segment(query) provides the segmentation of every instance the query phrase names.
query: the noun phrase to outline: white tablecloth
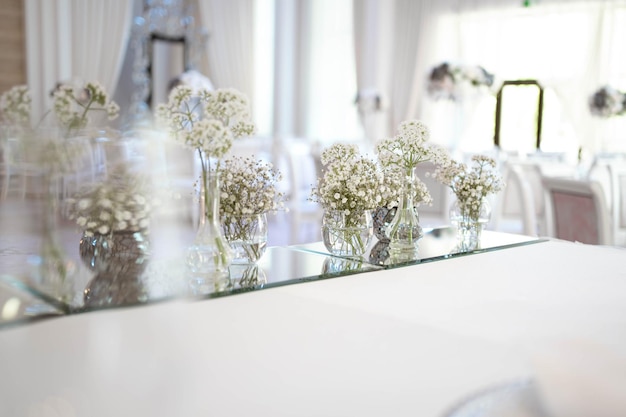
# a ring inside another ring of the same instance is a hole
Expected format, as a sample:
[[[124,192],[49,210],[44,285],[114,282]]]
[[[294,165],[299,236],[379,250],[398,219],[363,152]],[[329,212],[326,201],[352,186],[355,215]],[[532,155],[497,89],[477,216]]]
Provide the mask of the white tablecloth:
[[[401,416],[440,417],[456,402],[480,389],[517,378],[534,377],[551,383],[558,379],[554,370],[568,369],[571,380],[593,367],[596,385],[626,386],[626,329],[626,250],[552,241],[407,267],[281,287],[210,300],[169,302],[140,307],[78,314],[0,330],[0,416]],[[626,410],[626,396],[609,406],[612,411]],[[577,357],[577,364],[568,363],[568,357]],[[594,367],[596,362],[609,366]]]

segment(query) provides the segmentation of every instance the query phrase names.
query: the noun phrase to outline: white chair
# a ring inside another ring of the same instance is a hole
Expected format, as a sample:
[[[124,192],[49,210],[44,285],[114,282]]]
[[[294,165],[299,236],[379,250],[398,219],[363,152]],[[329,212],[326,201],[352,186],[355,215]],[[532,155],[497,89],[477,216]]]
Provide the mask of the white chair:
[[[452,193],[450,188],[427,174],[434,172],[436,167],[434,163],[430,162],[425,162],[417,165],[415,169],[415,174],[426,186],[432,198],[432,205],[420,205],[417,210],[419,215],[420,223],[423,227],[437,227],[444,226],[449,224],[449,210],[452,203]]]
[[[306,243],[315,240],[321,240],[320,228],[323,215],[322,205],[308,200],[312,190],[321,174],[320,156],[317,151],[317,146],[302,140],[296,140],[283,143],[284,149],[283,154],[286,160],[288,183],[286,202],[290,226],[290,244]],[[311,233],[306,233],[308,229]]]
[[[590,244],[609,245],[613,243],[610,217],[602,187],[594,181],[548,177],[543,177],[542,181],[545,191],[548,234],[553,237],[565,240],[574,241]]]
[[[532,165],[525,167],[515,163],[510,163],[505,166],[503,178],[505,187],[501,195],[496,196],[493,212],[492,225],[495,230],[520,232],[529,236],[536,236],[539,231],[538,223],[544,224],[543,220],[544,212],[543,197],[541,193],[537,197],[532,182],[541,176],[539,169]],[[540,184],[539,191],[542,189]]]
[[[8,138],[0,143],[2,182],[2,188],[1,199],[5,200],[13,193],[17,193],[22,200],[29,195],[40,194],[43,190],[40,189],[41,185],[39,179],[41,181],[42,171],[36,163],[28,160],[26,151],[22,148],[22,144],[18,139],[12,138]]]
[[[613,245],[626,247],[626,161],[623,160],[609,165],[609,170],[611,181],[611,199],[612,203],[611,210],[613,241]]]

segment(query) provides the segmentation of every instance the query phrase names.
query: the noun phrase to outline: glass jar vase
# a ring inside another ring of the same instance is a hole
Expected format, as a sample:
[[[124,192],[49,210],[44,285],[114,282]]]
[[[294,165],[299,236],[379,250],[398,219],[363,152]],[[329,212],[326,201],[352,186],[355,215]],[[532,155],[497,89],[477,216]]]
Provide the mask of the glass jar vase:
[[[200,198],[199,221],[194,242],[188,249],[186,262],[192,289],[199,293],[210,292],[221,285],[221,280],[228,280],[228,268],[233,258],[233,253],[228,241],[225,236],[220,223],[219,212],[220,199],[219,172],[212,172],[203,170],[200,188]]]
[[[266,212],[257,214],[235,216],[231,215],[222,217],[222,226],[224,234],[230,245],[233,251],[233,263],[251,264],[257,262],[265,252],[267,246],[268,234],[268,225]]]
[[[144,231],[115,231],[105,235],[97,234],[89,236],[84,234],[80,241],[79,250],[81,258],[86,265],[96,273],[84,290],[84,305],[90,307],[95,307],[132,304],[147,301],[147,293],[143,281],[143,275],[149,261],[149,243]]]
[[[332,255],[345,257],[354,256],[360,257],[365,253],[372,236],[372,217],[369,211],[365,211],[347,214],[341,210],[325,210],[322,221],[322,231],[323,241],[326,248]]]
[[[461,252],[466,252],[480,249],[481,232],[489,221],[491,216],[491,207],[489,201],[483,197],[477,201],[459,200],[458,198],[453,202],[449,212],[450,221],[457,231],[457,245],[454,251]]]
[[[419,217],[415,205],[414,198],[415,174],[413,169],[409,169],[405,176],[401,185],[402,189],[395,214],[389,225],[387,226],[386,233],[389,239],[389,263],[397,263],[410,262],[418,259],[418,242],[423,236],[422,228],[419,223]]]

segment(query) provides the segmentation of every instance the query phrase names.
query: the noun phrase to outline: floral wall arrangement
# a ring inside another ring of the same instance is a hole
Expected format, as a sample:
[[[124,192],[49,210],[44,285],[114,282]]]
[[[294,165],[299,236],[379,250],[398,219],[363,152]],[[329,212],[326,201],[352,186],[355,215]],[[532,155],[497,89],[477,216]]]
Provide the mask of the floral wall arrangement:
[[[429,96],[435,99],[440,99],[457,100],[459,97],[459,84],[466,82],[475,87],[486,87],[490,89],[494,86],[495,76],[480,66],[469,66],[455,65],[445,62],[431,69],[428,79],[428,85],[427,89]]]
[[[592,115],[604,118],[626,115],[626,93],[620,91],[610,86],[604,86],[599,89],[589,97],[589,107]]]

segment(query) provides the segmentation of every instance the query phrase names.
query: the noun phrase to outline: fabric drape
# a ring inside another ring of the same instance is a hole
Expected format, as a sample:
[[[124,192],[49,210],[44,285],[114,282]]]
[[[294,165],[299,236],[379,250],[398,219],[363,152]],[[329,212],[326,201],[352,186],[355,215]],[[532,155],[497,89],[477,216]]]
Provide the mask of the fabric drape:
[[[125,0],[27,0],[25,5],[26,15],[26,31],[28,80],[33,100],[33,121],[37,122],[50,106],[49,96],[56,83],[76,80],[85,81],[98,81],[112,97],[118,81],[132,24],[132,2]]]
[[[254,0],[205,0],[199,2],[199,9],[203,25],[208,29],[209,35],[207,46],[208,65],[210,77],[216,88],[223,88],[230,87],[238,89],[248,96],[251,101],[253,100],[254,86],[253,80],[254,68],[254,52],[253,48],[254,22]]]

